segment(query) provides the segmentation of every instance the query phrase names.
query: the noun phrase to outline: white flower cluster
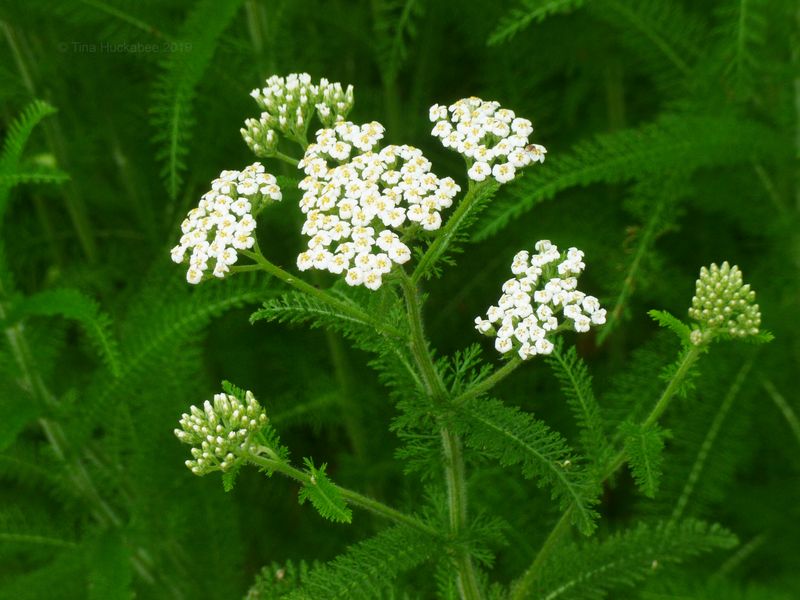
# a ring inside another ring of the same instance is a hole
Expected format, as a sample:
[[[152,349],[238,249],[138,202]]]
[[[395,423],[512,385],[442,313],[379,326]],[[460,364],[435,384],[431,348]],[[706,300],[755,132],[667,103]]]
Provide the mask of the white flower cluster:
[[[298,187],[305,192],[299,205],[307,217],[301,232],[309,237],[308,248],[298,256],[297,265],[300,270],[315,268],[337,274],[346,273],[345,280],[351,286],[362,285],[374,291],[382,285],[382,277],[391,270],[393,264],[403,264],[411,258],[411,251],[396,232],[408,224],[414,224],[428,231],[439,229],[442,223],[441,210],[450,207],[460,188],[450,177],[441,179],[430,172],[431,164],[415,147],[391,145],[379,150],[377,146],[383,135],[384,127],[376,122],[360,125],[342,121],[333,128],[318,131],[315,143],[310,144],[299,166],[307,175]]]
[[[262,430],[268,419],[264,410],[256,400],[251,392],[246,391],[244,403],[233,395],[223,393],[214,395],[213,404],[206,400],[202,409],[191,405],[190,414],[184,413],[179,421],[180,427],[174,430],[176,437],[182,442],[192,445],[191,453],[194,459],[185,461],[186,466],[195,474],[202,475],[218,470],[226,471],[241,461],[240,454],[250,449],[250,436]]]
[[[534,130],[529,119],[518,118],[512,110],[501,108],[499,102],[486,101],[473,97],[459,100],[451,106],[433,105],[429,111],[430,120],[435,123],[431,133],[438,138],[445,147],[454,149],[468,159],[471,165],[467,173],[470,179],[480,182],[492,175],[500,185],[515,179],[516,171],[534,162],[544,162],[546,150],[543,146],[530,143],[528,138]]]
[[[277,149],[278,133],[299,140],[304,140],[308,126],[315,112],[324,126],[329,127],[345,118],[353,106],[353,88],[351,84],[345,90],[340,83],[330,82],[324,78],[315,84],[308,73],[294,74],[285,77],[273,76],[266,80],[265,87],[252,90],[251,95],[263,110],[259,119],[248,119],[241,131],[244,140],[255,154],[262,157],[272,156]]]
[[[187,281],[192,284],[200,283],[209,267],[209,262],[214,261],[213,276],[224,277],[238,258],[237,250],[249,249],[256,243],[253,234],[256,227],[255,215],[270,201],[280,201],[282,196],[275,177],[265,172],[262,164],[255,163],[240,171],[224,171],[212,183],[210,191],[203,195],[197,207],[191,210],[181,225],[182,234],[179,244],[171,250],[172,260],[177,263],[183,263],[189,250]]]
[[[515,277],[506,281],[501,288],[503,292],[496,306],[490,306],[487,312],[487,318],[476,317],[475,326],[478,331],[489,336],[496,336],[495,347],[503,355],[515,349],[522,359],[526,360],[538,354],[550,354],[555,346],[548,337],[565,328],[566,322],[559,323],[560,316],[571,322],[574,331],[585,332],[593,325],[602,325],[606,320],[606,310],[601,308],[598,299],[577,290],[577,279],[585,267],[582,251],[571,247],[564,255],[549,240],[541,240],[535,244],[536,254],[531,255],[527,250],[516,254],[510,268]]]
[[[692,301],[692,306],[689,310],[689,316],[710,332],[717,331],[735,337],[746,337],[758,334],[761,321],[760,309],[755,300],[755,292],[751,290],[749,285],[743,284],[742,274],[737,266],[730,266],[727,261],[720,266],[713,264],[708,268],[702,267],[699,278],[696,283],[696,293]]]

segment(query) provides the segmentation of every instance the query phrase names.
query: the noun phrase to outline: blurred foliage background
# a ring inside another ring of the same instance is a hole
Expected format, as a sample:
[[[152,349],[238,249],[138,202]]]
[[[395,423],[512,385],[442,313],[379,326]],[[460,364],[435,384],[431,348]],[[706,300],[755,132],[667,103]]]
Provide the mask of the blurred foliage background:
[[[294,484],[247,471],[234,491],[226,495],[217,479],[191,477],[172,430],[180,413],[214,393],[223,378],[257,393],[295,455],[321,456],[337,482],[412,509],[423,492],[393,456],[399,442],[388,428],[395,411],[362,355],[325,331],[247,323],[251,310],[278,289],[277,282],[242,276],[189,289],[182,270],[168,260],[182,218],[221,169],[239,169],[253,161],[237,130],[258,111],[248,93],[269,75],[303,71],[355,86],[354,122],[382,121],[389,141],[422,147],[438,175],[466,179],[460,158],[429,137],[428,106],[472,95],[495,100],[535,122],[534,140],[549,148],[546,163],[503,189],[472,229],[473,243],[430,289],[428,329],[435,347],[448,354],[476,340],[471,320],[495,299],[513,253],[541,238],[586,250],[585,290],[600,297],[612,317],[603,334],[578,341],[604,406],[652,397],[661,384],[656,373],[676,352],[645,314],[652,307],[685,315],[700,265],[726,260],[739,265],[757,293],[765,325],[777,338],[765,348],[721,348],[686,400],[669,415],[664,485],[656,501],[641,499],[626,474],[605,492],[601,530],[673,510],[691,472],[698,475],[684,513],[720,522],[740,536],[741,545],[624,596],[655,598],[793,598],[800,592],[800,428],[796,379],[800,371],[800,176],[800,12],[793,0],[484,2],[371,0],[30,0],[0,2],[0,125],[4,137],[28,103],[38,98],[58,109],[35,129],[19,162],[29,179],[1,175],[3,336],[0,366],[0,598],[60,597],[227,598],[242,597],[264,564],[329,559],[379,526],[366,516],[348,527],[328,523],[296,502]],[[556,517],[545,492],[489,463],[469,482],[474,510],[500,515],[509,523],[505,545],[497,544],[492,581],[508,582],[527,567]],[[536,363],[502,385],[502,396],[571,435],[571,422],[554,376]],[[284,188],[284,202],[259,223],[260,247],[277,263],[292,269],[301,244],[297,189]],[[58,311],[17,308],[65,288],[81,291]],[[430,572],[409,574],[408,597],[431,597]],[[296,179],[290,168],[276,162],[268,170]],[[112,352],[99,360],[96,346],[112,339]]]

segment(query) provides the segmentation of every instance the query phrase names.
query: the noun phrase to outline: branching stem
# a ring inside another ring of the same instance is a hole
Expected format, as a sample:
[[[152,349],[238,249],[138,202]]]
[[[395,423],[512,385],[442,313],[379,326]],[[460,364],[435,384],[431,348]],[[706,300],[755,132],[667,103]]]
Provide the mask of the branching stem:
[[[440,537],[440,533],[435,529],[417,518],[399,511],[379,501],[338,485],[332,484],[347,502],[352,505],[400,524],[406,525],[426,534],[436,537]],[[307,473],[290,465],[287,462],[252,454],[247,457],[249,461],[268,470],[278,472],[305,485],[312,485],[310,477]]]
[[[308,294],[316,298],[359,321],[370,323],[378,330],[385,334],[400,338],[405,337],[400,331],[377,321],[369,315],[353,305],[337,298],[329,293],[310,284],[277,266],[264,257],[256,244],[254,251],[240,250],[242,254],[254,260],[261,269],[281,280],[297,290]],[[244,266],[239,269],[245,270]]]
[[[449,218],[439,234],[424,253],[411,276],[411,281],[416,285],[434,263],[444,254],[454,237],[477,200],[481,197],[480,193],[489,183],[474,184],[470,180],[469,189],[454,212]]]
[[[411,278],[401,271],[401,284],[405,298],[408,318],[411,334],[410,344],[411,350],[422,376],[422,381],[426,391],[434,404],[441,405],[447,401],[447,390],[433,362],[428,345],[425,339],[418,290]],[[450,526],[451,535],[457,538],[467,526],[468,519],[467,502],[467,491],[462,443],[458,435],[444,426],[440,430],[443,453],[443,464],[447,489]],[[467,550],[457,549],[455,556],[457,571],[457,584],[462,600],[479,600],[483,598],[475,567]]]
[[[544,563],[561,538],[570,530],[570,516],[574,505],[570,505],[562,515],[546,539],[530,567],[525,572],[513,591],[512,600],[523,600],[534,596],[536,585]],[[647,427],[656,423],[668,406],[685,378],[703,350],[704,346],[692,346],[684,355],[676,371],[651,411],[642,423],[642,427]],[[601,483],[605,481],[615,473],[625,462],[625,456],[624,451],[620,451],[610,462],[602,477]]]

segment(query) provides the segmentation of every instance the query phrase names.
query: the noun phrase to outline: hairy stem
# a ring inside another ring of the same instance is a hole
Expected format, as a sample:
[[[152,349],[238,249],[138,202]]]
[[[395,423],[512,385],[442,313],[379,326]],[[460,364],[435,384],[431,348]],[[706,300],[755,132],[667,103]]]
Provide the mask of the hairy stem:
[[[426,391],[434,404],[440,405],[447,401],[447,392],[440,376],[435,367],[425,338],[418,292],[415,283],[401,270],[401,282],[406,302],[407,313],[411,334],[410,344],[411,350],[422,376],[422,381]],[[443,464],[447,489],[450,529],[451,534],[457,538],[467,526],[468,518],[467,491],[462,443],[458,436],[443,425],[440,431],[443,453]],[[482,594],[470,553],[462,549],[457,549],[455,556],[458,589],[462,600],[481,600]]]
[[[438,531],[417,518],[397,510],[377,500],[370,498],[352,490],[333,484],[345,500],[352,505],[400,524],[406,525],[429,535],[436,537],[440,536]],[[252,463],[263,467],[271,471],[278,472],[305,485],[312,485],[310,476],[305,472],[292,466],[286,462],[252,454],[247,459]]]
[[[570,515],[574,505],[570,505],[557,522],[543,544],[530,567],[526,570],[519,582],[515,587],[512,596],[512,600],[522,600],[533,597],[535,586],[540,576],[543,565],[560,540],[570,529]],[[684,355],[676,371],[651,411],[642,423],[642,427],[647,427],[655,423],[667,408],[681,384],[703,350],[703,346],[692,346]],[[615,473],[625,462],[625,451],[620,451],[610,462],[602,477],[601,483],[605,481]]]

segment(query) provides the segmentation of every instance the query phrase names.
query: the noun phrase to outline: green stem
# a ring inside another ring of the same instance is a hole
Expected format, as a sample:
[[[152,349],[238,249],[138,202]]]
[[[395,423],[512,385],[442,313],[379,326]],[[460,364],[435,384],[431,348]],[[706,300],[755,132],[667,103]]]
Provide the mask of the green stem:
[[[440,537],[440,533],[435,529],[417,518],[399,511],[377,500],[370,498],[352,490],[333,484],[336,489],[348,503],[352,505],[400,524],[406,525],[426,534],[436,537]],[[305,485],[312,485],[310,476],[305,472],[292,466],[284,461],[273,459],[258,455],[250,454],[247,459],[252,463],[263,467],[271,471],[278,472]]]
[[[523,360],[517,356],[514,357],[507,361],[503,366],[496,370],[489,376],[475,384],[459,396],[452,400],[452,404],[456,405],[461,404],[478,396],[487,392],[508,376],[522,364]]]
[[[421,373],[423,385],[432,402],[440,406],[447,401],[447,391],[441,378],[435,367],[425,337],[417,287],[402,269],[400,281],[404,293],[411,335],[410,340],[410,348]],[[468,522],[467,499],[467,489],[462,444],[458,435],[443,426],[440,431],[442,443],[444,468],[448,499],[450,531],[454,538],[458,538],[466,528]],[[483,597],[472,558],[466,550],[459,548],[455,553],[458,589],[462,600],[479,600]]]
[[[492,184],[491,181],[478,184],[474,184],[470,181],[468,190],[455,211],[450,217],[444,227],[425,252],[411,276],[411,280],[415,285],[429,269],[444,253],[477,200],[481,197],[481,193],[487,186]]]
[[[276,150],[273,156],[274,157],[295,167],[299,164],[298,160],[281,152]]]
[[[559,541],[570,529],[570,514],[574,506],[570,504],[546,539],[530,567],[526,570],[521,579],[514,589],[511,600],[522,600],[533,597],[535,592],[534,588],[540,576],[541,570],[546,560]],[[652,426],[666,410],[685,377],[700,355],[705,346],[692,346],[684,355],[677,370],[646,419],[642,423],[642,427]],[[604,482],[616,472],[625,462],[625,451],[620,451],[609,464],[608,468],[604,473],[600,483]]]
[[[265,258],[256,245],[254,251],[240,250],[240,253],[255,261],[261,269],[281,280],[297,290],[315,297],[358,321],[369,323],[383,333],[396,337],[402,338],[405,336],[400,331],[375,320],[366,313],[346,302],[338,299],[327,292],[312,285],[282,269]],[[242,266],[237,269],[245,270]]]

